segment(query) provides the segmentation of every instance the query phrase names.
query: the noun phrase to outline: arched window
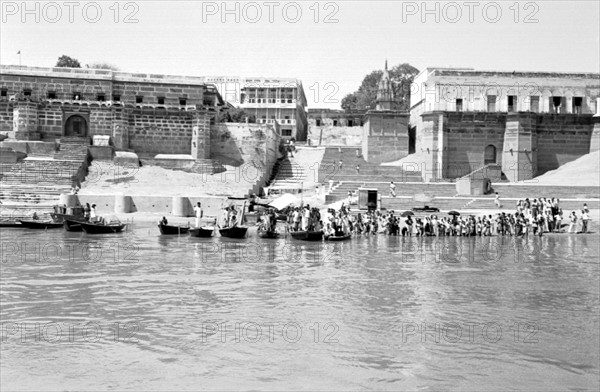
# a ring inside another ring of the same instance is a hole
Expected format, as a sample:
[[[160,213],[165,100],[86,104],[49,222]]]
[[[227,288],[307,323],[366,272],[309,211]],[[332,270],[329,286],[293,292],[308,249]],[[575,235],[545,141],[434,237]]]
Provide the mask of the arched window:
[[[76,136],[83,137],[87,135],[87,121],[81,116],[77,115],[73,115],[66,120],[65,127],[65,136]]]
[[[484,165],[492,164],[496,163],[496,147],[492,145],[488,145],[485,149],[484,154]]]

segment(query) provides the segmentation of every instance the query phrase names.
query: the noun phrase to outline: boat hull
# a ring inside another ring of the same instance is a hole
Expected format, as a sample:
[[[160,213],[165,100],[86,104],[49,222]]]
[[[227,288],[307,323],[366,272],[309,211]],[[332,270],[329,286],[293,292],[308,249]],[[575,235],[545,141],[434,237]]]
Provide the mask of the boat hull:
[[[324,236],[324,240],[329,241],[341,241],[350,240],[351,238],[351,234],[345,234],[347,235],[339,236],[328,236],[326,235]]]
[[[19,222],[24,226],[27,228],[34,229],[51,229],[62,228],[64,223],[60,222],[60,223],[52,221],[34,221],[20,220]]]
[[[322,241],[323,236],[323,232],[319,231],[318,232],[312,231],[299,231],[295,232],[290,232],[290,234],[293,238],[297,240],[308,241]]]
[[[0,221],[0,228],[11,228],[24,227],[20,222],[14,221]]]
[[[214,228],[191,228],[189,231],[190,236],[193,237],[204,238],[208,238],[212,237],[214,232]]]
[[[248,228],[246,227],[233,227],[229,228],[219,229],[220,234],[222,237],[233,238],[238,239],[245,238]]]
[[[280,233],[279,233],[276,231],[269,231],[259,230],[257,233],[259,238],[275,239],[280,237]]]
[[[82,226],[81,225],[82,222],[77,220],[65,219],[63,223],[65,230],[71,232],[82,232],[83,230]]]
[[[164,235],[177,235],[186,234],[189,232],[190,228],[189,226],[173,226],[169,225],[159,224],[158,226],[161,234]]]
[[[88,234],[102,234],[117,233],[122,232],[126,225],[125,224],[109,225],[102,225],[87,223],[82,222],[81,225],[82,229]]]

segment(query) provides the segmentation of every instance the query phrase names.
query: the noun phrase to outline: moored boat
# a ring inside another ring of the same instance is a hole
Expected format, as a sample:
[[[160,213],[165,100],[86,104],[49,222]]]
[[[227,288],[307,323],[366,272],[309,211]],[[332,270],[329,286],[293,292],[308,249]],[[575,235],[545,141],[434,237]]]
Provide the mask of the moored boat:
[[[64,227],[62,222],[51,221],[47,220],[46,221],[40,220],[20,220],[19,222],[24,226],[27,228],[34,229],[52,229]]]
[[[175,235],[186,234],[189,232],[190,228],[189,226],[176,226],[159,223],[158,226],[161,234],[164,235]]]
[[[80,222],[81,226],[84,231],[88,234],[98,234],[117,233],[121,232],[126,226],[126,224],[117,223],[115,224],[102,224],[86,222]]]
[[[200,227],[198,228],[191,228],[189,229],[189,233],[191,237],[208,238],[213,236],[214,228],[215,227]]]
[[[257,232],[259,238],[275,239],[280,237],[280,233],[276,231],[271,231],[263,230],[259,229]]]
[[[0,228],[9,228],[24,227],[20,222],[16,221],[4,220],[0,220]]]
[[[291,231],[290,234],[293,238],[297,240],[310,241],[321,241],[323,237],[323,232],[321,231]]]
[[[343,241],[351,239],[351,234],[346,234],[342,235],[324,235],[324,237],[323,237],[325,241]]]
[[[69,219],[65,219],[63,223],[63,225],[66,231],[73,232],[82,232],[83,230],[82,226],[81,225],[82,221]]]
[[[245,238],[245,237],[247,233],[248,227],[242,226],[233,226],[235,227],[223,228],[219,228],[220,235],[223,237],[232,238],[238,239]]]

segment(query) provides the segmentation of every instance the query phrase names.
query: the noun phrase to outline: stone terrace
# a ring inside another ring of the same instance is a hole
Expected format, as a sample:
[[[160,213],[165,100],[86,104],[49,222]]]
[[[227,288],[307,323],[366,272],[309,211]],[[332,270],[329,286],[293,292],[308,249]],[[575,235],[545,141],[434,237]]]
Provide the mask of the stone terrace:
[[[35,211],[40,215],[47,215],[53,210],[53,206],[58,202],[61,193],[68,193],[74,184],[78,184],[84,179],[87,171],[88,161],[87,145],[89,144],[89,139],[72,139],[66,138],[61,140],[60,150],[56,151],[53,158],[45,157],[26,158],[19,162],[13,164],[9,163],[0,163],[0,199],[2,203],[0,213],[3,218],[17,219],[28,217]]]

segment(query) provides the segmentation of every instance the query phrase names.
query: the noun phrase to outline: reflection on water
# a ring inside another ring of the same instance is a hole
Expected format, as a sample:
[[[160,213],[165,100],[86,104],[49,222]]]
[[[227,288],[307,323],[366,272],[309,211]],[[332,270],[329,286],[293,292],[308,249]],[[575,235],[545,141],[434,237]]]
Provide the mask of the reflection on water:
[[[153,224],[138,224],[122,235],[91,236],[60,231],[36,232],[18,230],[2,230],[1,298],[2,340],[2,389],[183,389],[317,389],[321,390],[378,389],[533,389],[537,390],[598,389],[599,371],[599,243],[597,235],[549,235],[539,238],[407,238],[372,236],[341,243],[308,243],[250,238],[244,242],[219,238],[160,237]]]

